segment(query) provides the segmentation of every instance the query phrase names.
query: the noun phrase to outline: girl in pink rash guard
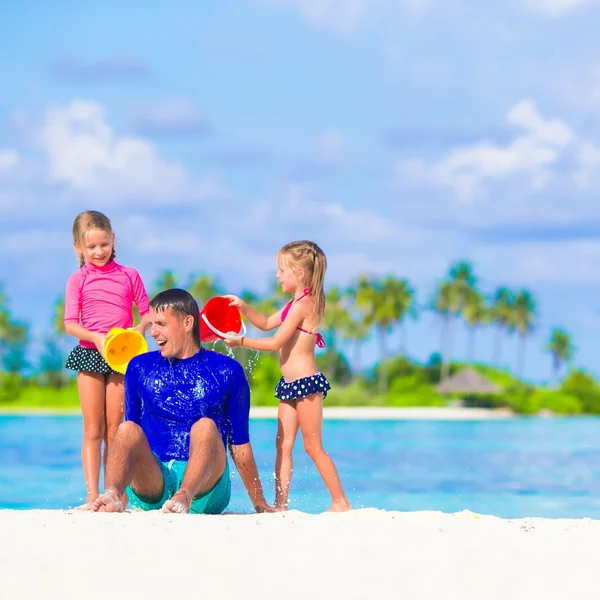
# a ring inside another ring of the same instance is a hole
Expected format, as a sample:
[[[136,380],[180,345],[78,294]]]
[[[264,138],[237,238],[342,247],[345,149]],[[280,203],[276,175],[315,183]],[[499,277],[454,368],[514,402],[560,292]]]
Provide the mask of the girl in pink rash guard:
[[[82,462],[87,491],[86,501],[79,509],[90,510],[99,493],[98,489],[102,442],[104,441],[104,467],[110,445],[123,416],[123,376],[112,369],[103,358],[107,333],[112,327],[131,328],[133,324],[132,306],[134,302],[143,321],[135,328],[144,336],[148,327],[146,323],[149,306],[149,299],[139,274],[135,269],[118,264],[115,260],[114,235],[109,218],[96,211],[84,211],[77,216],[73,225],[74,246],[79,257],[80,269],[69,277],[66,287],[64,324],[66,332],[79,340],[79,344],[69,353],[65,367],[78,372],[77,383],[83,417],[83,431]]]

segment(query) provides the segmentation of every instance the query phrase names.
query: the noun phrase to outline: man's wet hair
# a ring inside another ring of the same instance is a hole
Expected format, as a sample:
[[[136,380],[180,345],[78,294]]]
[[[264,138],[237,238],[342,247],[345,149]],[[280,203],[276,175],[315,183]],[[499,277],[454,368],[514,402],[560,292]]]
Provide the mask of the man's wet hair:
[[[200,336],[200,326],[199,307],[195,299],[188,291],[177,288],[174,288],[160,292],[150,301],[150,308],[156,311],[163,311],[167,308],[171,309],[172,313],[178,316],[180,320],[188,316],[193,316],[193,324],[192,333],[194,341],[199,347],[201,345]]]

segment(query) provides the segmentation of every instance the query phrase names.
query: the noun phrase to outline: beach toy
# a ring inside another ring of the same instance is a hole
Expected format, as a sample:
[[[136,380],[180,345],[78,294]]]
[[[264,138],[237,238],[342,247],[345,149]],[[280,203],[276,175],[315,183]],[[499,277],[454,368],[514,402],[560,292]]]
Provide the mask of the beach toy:
[[[220,296],[209,299],[200,314],[200,333],[201,341],[208,343],[224,339],[237,340],[242,338],[246,333],[246,328],[239,311],[235,306],[230,306],[230,299]],[[227,332],[240,332],[237,334],[232,334]]]
[[[109,336],[105,344],[105,359],[110,367],[121,374],[125,374],[126,369],[129,362],[135,356],[148,352],[148,345],[146,339],[138,331],[131,329],[113,328],[108,333]]]

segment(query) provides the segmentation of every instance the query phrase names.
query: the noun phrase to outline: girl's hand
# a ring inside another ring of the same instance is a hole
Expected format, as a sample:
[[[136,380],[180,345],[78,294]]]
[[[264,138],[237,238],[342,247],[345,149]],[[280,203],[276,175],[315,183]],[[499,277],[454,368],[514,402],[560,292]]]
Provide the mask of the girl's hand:
[[[246,303],[236,295],[225,295],[224,297],[229,299],[230,301],[230,306],[234,306],[241,310],[246,306]]]
[[[108,334],[101,334],[99,333],[95,335],[94,343],[96,346],[102,357],[105,358],[105,345],[108,338]]]
[[[223,343],[228,347],[231,348],[243,345],[243,338],[244,340],[243,336],[241,339],[225,339],[227,338],[222,339]],[[226,332],[229,334],[233,335],[237,335],[236,332]]]

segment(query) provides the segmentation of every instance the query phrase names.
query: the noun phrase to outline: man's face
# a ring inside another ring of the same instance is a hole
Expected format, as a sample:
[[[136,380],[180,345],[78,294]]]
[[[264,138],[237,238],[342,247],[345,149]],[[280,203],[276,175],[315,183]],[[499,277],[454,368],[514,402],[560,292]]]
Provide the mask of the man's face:
[[[192,339],[191,329],[193,324],[193,317],[189,316],[181,318],[168,307],[163,310],[157,311],[151,308],[149,313],[150,329],[150,335],[156,342],[162,356],[166,358],[181,358]]]

